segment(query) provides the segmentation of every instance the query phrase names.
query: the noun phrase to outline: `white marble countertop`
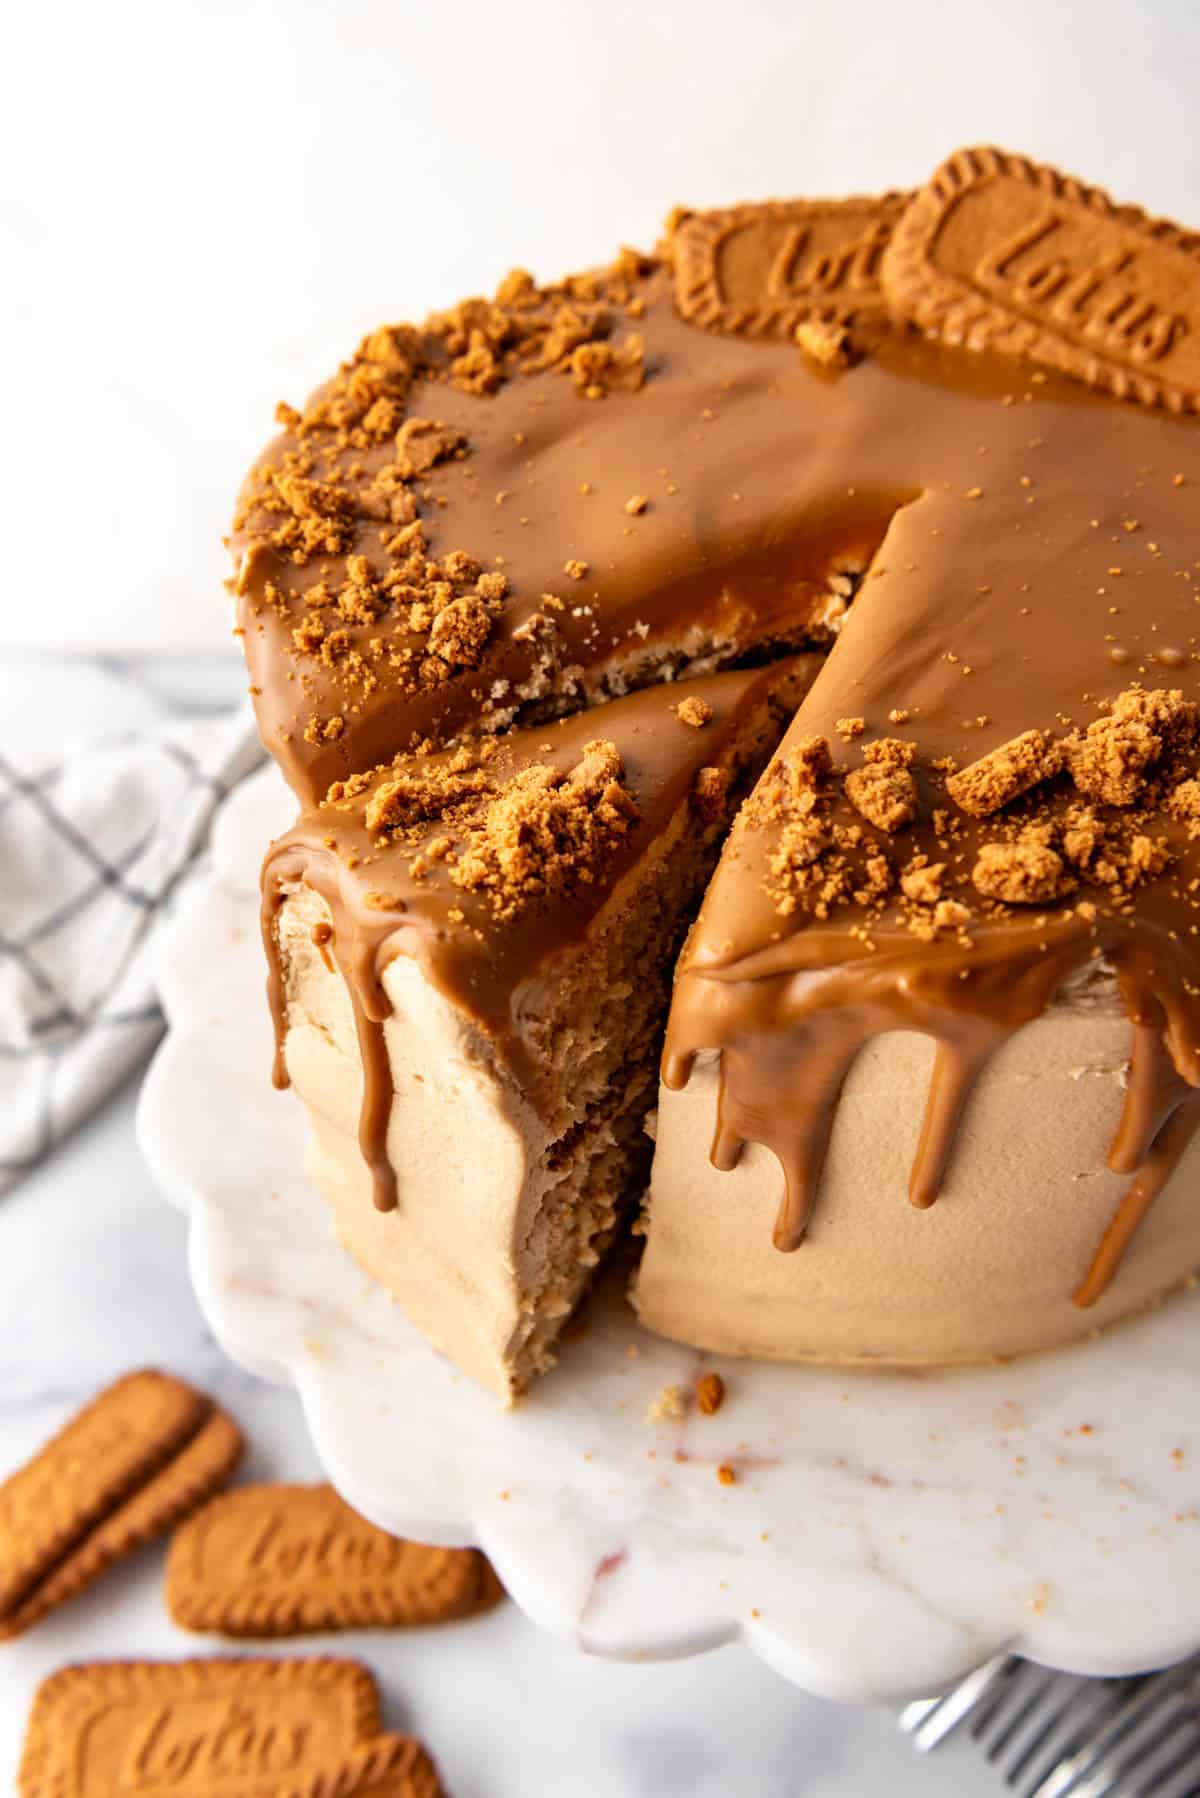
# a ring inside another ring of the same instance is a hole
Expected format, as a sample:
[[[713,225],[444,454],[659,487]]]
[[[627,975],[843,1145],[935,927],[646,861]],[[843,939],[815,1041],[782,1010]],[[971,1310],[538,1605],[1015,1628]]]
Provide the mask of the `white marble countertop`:
[[[388,1726],[422,1733],[441,1763],[452,1798],[520,1798],[551,1791],[587,1798],[877,1798],[984,1798],[1002,1788],[967,1743],[956,1739],[926,1761],[916,1758],[888,1714],[838,1706],[796,1692],[739,1646],[668,1665],[625,1665],[593,1659],[539,1631],[510,1605],[479,1621],[438,1630],[310,1638],[292,1650],[359,1654],[379,1675]],[[225,1402],[247,1431],[252,1451],[242,1477],[314,1479],[321,1475],[293,1394],[258,1382],[229,1363],[208,1334],[191,1291],[185,1261],[185,1221],[155,1193],[133,1138],[134,1092],[128,1090],[0,1205],[0,1477],[16,1465],[100,1385],[133,1366],[155,1362],[196,1382]],[[38,1680],[67,1661],[97,1657],[173,1657],[222,1651],[213,1639],[188,1637],[168,1621],[161,1598],[162,1549],[150,1547],[25,1637],[0,1647],[0,1791],[10,1791],[28,1706]]]

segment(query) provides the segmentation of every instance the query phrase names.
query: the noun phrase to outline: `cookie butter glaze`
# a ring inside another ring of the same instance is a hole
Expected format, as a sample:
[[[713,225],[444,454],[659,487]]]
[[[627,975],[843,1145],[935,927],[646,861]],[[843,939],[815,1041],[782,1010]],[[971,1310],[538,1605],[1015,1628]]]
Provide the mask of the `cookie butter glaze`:
[[[523,633],[548,592],[565,602],[553,618],[559,643],[554,689],[531,700],[568,709],[691,664],[827,637],[831,579],[865,565],[899,499],[908,494],[902,447],[861,461],[853,479],[829,445],[829,432],[864,445],[871,432],[856,400],[805,364],[792,346],[710,336],[677,318],[661,271],[644,280],[637,334],[645,341],[644,389],[589,402],[558,372],[523,374],[492,395],[476,397],[440,383],[417,384],[407,408],[466,435],[467,453],[428,470],[415,489],[432,556],[460,549],[506,574],[511,592],[480,666],[418,694],[399,691],[384,671],[375,690],[347,699],[337,673],[294,651],[292,632],[304,616],[304,594],[344,568],[345,558],[318,558],[301,568],[253,533],[254,512],[241,535],[238,610],[261,735],[304,804],[323,797],[331,782],[390,758],[417,736],[445,737],[490,719],[503,726],[538,666],[539,640]],[[391,526],[361,516],[347,551],[385,568]],[[346,457],[364,470],[348,487],[361,494],[395,453],[391,443]],[[344,716],[345,732],[330,743],[305,741],[306,719]],[[390,629],[387,615],[379,622],[347,627],[355,646]],[[269,583],[288,598],[282,613],[263,599]],[[268,462],[297,446],[288,434],[268,454]],[[639,514],[625,510],[636,495],[648,502]]]
[[[835,776],[859,768],[864,749],[897,733],[916,746],[917,819],[871,851],[892,863],[948,859],[959,878],[998,834],[996,820],[960,815],[950,850],[932,813],[949,807],[944,777],[1029,731],[1083,731],[1131,686],[1199,698],[1196,594],[1200,593],[1200,443],[1193,423],[1129,406],[1009,356],[939,346],[873,314],[853,326],[853,357],[801,355],[789,342],[702,330],[675,311],[666,268],[642,264],[611,339],[620,351],[637,337],[645,385],[592,401],[558,371],[524,372],[486,396],[422,377],[404,403],[463,446],[410,483],[431,556],[460,550],[505,574],[506,596],[477,664],[413,692],[381,669],[356,690],[295,641],[314,587],[344,579],[352,555],[376,575],[388,565],[390,528],[371,513],[370,488],[394,454],[391,442],[335,455],[337,478],[353,499],[336,553],[294,566],[248,502],[239,532],[239,611],[262,733],[310,812],[267,860],[267,919],[288,879],[307,878],[335,907],[335,953],[356,994],[367,1089],[362,1137],[386,1203],[381,957],[408,953],[495,1027],[514,991],[501,929],[479,918],[477,948],[446,927],[450,901],[395,890],[382,912],[366,903],[367,882],[318,839],[328,783],[380,763],[423,736],[440,740],[594,702],[665,674],[830,639],[855,577],[867,575],[780,756],[814,735],[834,745]],[[713,1159],[731,1168],[744,1140],[771,1146],[785,1170],[777,1246],[796,1249],[818,1193],[823,1152],[845,1074],[868,1037],[894,1028],[930,1034],[938,1048],[910,1193],[924,1207],[953,1176],[953,1139],[987,1058],[1091,959],[1113,969],[1133,1034],[1128,1099],[1110,1164],[1134,1180],[1076,1295],[1085,1306],[1104,1289],[1138,1220],[1172,1172],[1200,1115],[1196,854],[1186,819],[1161,815],[1153,826],[1170,866],[1134,890],[1088,883],[1040,905],[975,904],[959,927],[915,939],[899,901],[864,913],[843,897],[821,918],[782,912],[769,888],[778,830],[743,816],[711,886],[679,972],[663,1064],[667,1084],[682,1085],[697,1051],[721,1052],[721,1095]],[[396,629],[385,615],[344,626],[355,652]],[[1061,813],[1073,799],[1067,775],[1039,788],[1039,804]],[[609,735],[615,706],[553,730]],[[265,459],[279,466],[298,445],[291,427]],[[837,783],[832,819],[860,823]],[[545,652],[545,595],[554,596],[552,655]],[[838,737],[844,719],[864,720],[856,740]],[[344,848],[345,817],[329,828]]]
[[[429,982],[483,1029],[501,1061],[535,1109],[548,1115],[553,1101],[545,1086],[553,1071],[532,1051],[526,1029],[538,978],[553,979],[556,956],[585,940],[589,925],[620,882],[647,854],[693,790],[700,770],[728,768],[732,781],[741,772],[730,757],[742,754],[756,773],[818,664],[811,656],[753,671],[735,671],[636,693],[595,711],[508,735],[495,744],[482,767],[498,790],[520,770],[542,766],[568,775],[600,728],[622,757],[624,786],[636,805],[637,820],[598,874],[550,903],[531,903],[512,918],[496,919],[485,896],[453,884],[447,860],[430,861],[419,875],[411,869],[420,844],[392,842],[366,827],[364,811],[391,768],[354,796],[317,806],[270,846],[263,869],[263,932],[276,1045],[274,1083],[287,1085],[284,1046],[288,1022],[276,924],[279,908],[298,881],[316,889],[330,908],[333,933],[319,945],[333,954],[351,995],[364,1074],[359,1138],[380,1210],[395,1207],[395,1181],[387,1156],[386,1135],[393,1090],[383,1027],[391,1009],[381,977],[395,955],[417,960]],[[434,782],[453,759],[445,752],[405,761]],[[689,700],[701,702],[711,715],[699,728],[681,720],[678,708]],[[454,832],[454,823],[434,817],[424,832],[427,839]],[[701,806],[690,829],[715,829]]]
[[[784,759],[807,737],[828,737],[837,773],[860,766],[864,746],[896,734],[919,746],[917,821],[884,841],[899,861],[921,853],[969,873],[981,845],[1000,837],[999,818],[958,815],[951,849],[930,819],[935,807],[955,810],[931,764],[965,767],[1031,728],[1063,735],[1086,726],[1132,684],[1199,697],[1200,441],[1194,425],[1093,398],[1084,388],[968,359],[960,386],[898,385],[923,352],[907,349],[841,376],[843,386],[875,383],[874,403],[922,418],[910,446],[914,497],[896,510],[838,641],[778,753]],[[881,1030],[916,1030],[935,1038],[937,1054],[909,1195],[924,1207],[953,1173],[952,1144],[974,1081],[995,1046],[1044,1011],[1053,993],[1089,958],[1112,965],[1132,1030],[1132,1064],[1124,1116],[1109,1164],[1136,1179],[1076,1296],[1086,1306],[1103,1291],[1138,1220],[1172,1172],[1200,1115],[1200,960],[1195,882],[1200,862],[1187,822],[1162,814],[1154,829],[1174,855],[1167,871],[1132,893],[1098,886],[1041,906],[977,905],[959,932],[915,941],[897,903],[869,921],[851,900],[837,901],[826,918],[781,913],[768,888],[779,828],[739,819],[681,965],[668,1031],[664,1079],[678,1087],[699,1049],[721,1050],[721,1087],[713,1160],[728,1169],[747,1139],[769,1145],[783,1165],[785,1194],[776,1229],[777,1247],[796,1249],[818,1192],[822,1159],[841,1086],[859,1048]],[[1061,813],[1076,795],[1066,774],[1039,790],[1042,812]],[[831,798],[834,819],[862,824],[840,788]],[[863,734],[844,744],[836,722],[861,717]]]

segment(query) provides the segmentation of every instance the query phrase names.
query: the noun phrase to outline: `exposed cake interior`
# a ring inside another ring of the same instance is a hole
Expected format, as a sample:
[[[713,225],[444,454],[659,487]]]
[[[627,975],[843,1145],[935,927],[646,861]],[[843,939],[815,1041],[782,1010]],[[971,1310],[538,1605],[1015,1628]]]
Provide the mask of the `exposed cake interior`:
[[[579,717],[466,752],[400,760],[318,809],[276,845],[269,863],[264,931],[275,964],[282,1067],[311,1112],[310,1173],[330,1204],[341,1239],[440,1348],[507,1398],[549,1364],[554,1341],[649,1172],[645,1116],[654,1104],[672,966],[734,809],[768,758],[811,671],[804,661],[641,693],[605,708],[606,739],[593,741],[594,717]]]

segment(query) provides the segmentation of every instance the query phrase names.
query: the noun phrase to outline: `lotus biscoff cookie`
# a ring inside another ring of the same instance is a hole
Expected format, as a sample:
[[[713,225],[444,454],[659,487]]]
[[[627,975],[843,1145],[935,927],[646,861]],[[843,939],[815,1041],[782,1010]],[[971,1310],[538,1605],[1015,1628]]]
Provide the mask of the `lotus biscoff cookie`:
[[[162,1533],[222,1486],[240,1457],[243,1443],[236,1425],[203,1394],[165,1373],[144,1369],[121,1378],[94,1399],[24,1466],[0,1486],[0,1639],[20,1633],[95,1580],[110,1565]]]
[[[1181,411],[1200,409],[1200,237],[1127,205],[1117,205],[1102,191],[1021,156],[988,147],[960,151],[946,161],[901,216],[879,261],[883,290],[895,311],[952,344],[1032,358],[1116,395]]]
[[[880,281],[881,258],[908,196],[889,194],[835,201],[799,200],[761,203],[708,212],[682,213],[672,223],[671,251],[674,270],[676,303],[684,319],[709,328],[763,337],[789,338],[808,320],[859,321],[882,314],[887,307]]]
[[[282,1790],[315,1798],[327,1789],[312,1779],[324,1769],[337,1769],[379,1729],[378,1695],[372,1675],[355,1661],[324,1658],[274,1660],[228,1658],[167,1663],[114,1661],[69,1667],[46,1679],[36,1694],[18,1776],[19,1798],[125,1798],[133,1791],[172,1792],[182,1798],[277,1798]]]
[[[176,1622],[190,1629],[240,1637],[271,1638],[335,1629],[431,1624],[464,1617],[495,1603],[503,1594],[485,1557],[472,1549],[443,1549],[410,1542],[375,1527],[352,1510],[329,1485],[262,1484],[240,1488],[213,1500],[176,1531],[170,1546],[166,1582],[167,1607]]]

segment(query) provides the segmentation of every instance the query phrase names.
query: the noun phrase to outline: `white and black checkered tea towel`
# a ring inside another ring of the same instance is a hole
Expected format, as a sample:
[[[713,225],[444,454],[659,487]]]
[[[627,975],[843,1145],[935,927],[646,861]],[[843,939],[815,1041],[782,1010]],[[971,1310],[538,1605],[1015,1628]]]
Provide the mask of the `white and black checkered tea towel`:
[[[0,731],[0,1192],[37,1163],[147,1057],[163,1028],[151,977],[149,945],[158,916],[206,841],[214,812],[231,787],[254,768],[262,754],[248,708],[211,717],[155,724],[144,732],[107,736],[56,753],[44,730]]]

